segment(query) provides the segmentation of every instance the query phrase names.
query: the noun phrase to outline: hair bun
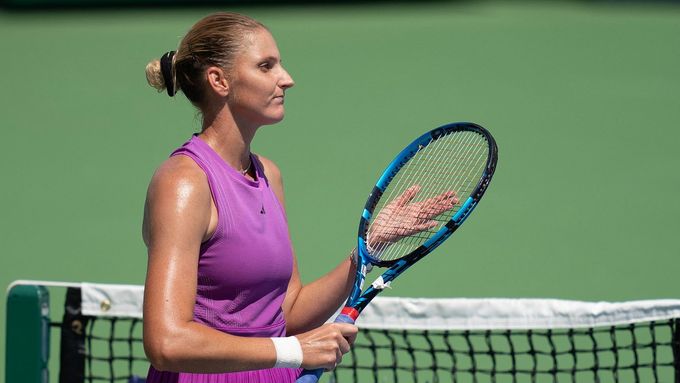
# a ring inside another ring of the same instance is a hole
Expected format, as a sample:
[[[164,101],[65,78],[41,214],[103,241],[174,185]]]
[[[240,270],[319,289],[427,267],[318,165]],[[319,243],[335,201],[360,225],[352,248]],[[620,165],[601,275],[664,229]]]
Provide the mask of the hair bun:
[[[161,71],[161,67],[160,60],[156,59],[149,62],[146,66],[145,73],[146,71],[146,77],[148,84],[154,88],[159,92],[166,90],[166,85]]]
[[[176,92],[176,87],[174,86],[174,82],[173,59],[175,55],[175,50],[164,53],[160,60],[154,60],[147,64],[146,73],[147,80],[149,84],[160,92],[166,89],[168,96],[173,97]]]

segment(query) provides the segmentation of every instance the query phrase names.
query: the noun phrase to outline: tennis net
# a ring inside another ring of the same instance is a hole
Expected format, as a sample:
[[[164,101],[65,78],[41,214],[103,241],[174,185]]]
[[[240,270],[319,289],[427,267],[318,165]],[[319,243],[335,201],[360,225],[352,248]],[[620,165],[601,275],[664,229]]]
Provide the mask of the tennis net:
[[[526,299],[438,299],[377,297],[356,322],[362,330],[353,348],[336,370],[323,376],[326,382],[458,382],[462,383],[519,382],[680,382],[680,300],[656,300],[613,303]],[[61,319],[49,318],[49,327],[59,334],[59,382],[142,382],[148,367],[142,348],[141,286],[90,284],[70,284],[66,291]],[[11,377],[8,368],[7,383],[30,381]],[[8,318],[13,315],[8,301]],[[12,330],[8,319],[8,334]]]

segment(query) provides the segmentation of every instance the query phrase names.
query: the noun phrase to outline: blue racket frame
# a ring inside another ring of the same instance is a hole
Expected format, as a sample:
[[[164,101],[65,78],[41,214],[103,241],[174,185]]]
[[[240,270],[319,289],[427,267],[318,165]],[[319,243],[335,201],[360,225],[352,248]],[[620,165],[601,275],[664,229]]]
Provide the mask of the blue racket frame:
[[[358,316],[374,297],[384,289],[390,282],[423,257],[431,252],[442,243],[458,229],[474,209],[487,189],[496,168],[498,150],[495,140],[487,130],[480,125],[470,122],[456,122],[439,127],[420,136],[402,150],[383,172],[373,189],[365,205],[361,215],[358,232],[358,262],[355,280],[353,287],[344,308],[335,320],[336,323],[347,323],[354,324]],[[399,171],[419,150],[440,138],[457,131],[470,131],[478,133],[485,137],[489,145],[489,150],[485,169],[474,190],[448,222],[444,225],[428,240],[405,257],[389,261],[382,261],[371,256],[367,248],[366,237],[368,226],[375,208],[384,191]],[[373,284],[363,291],[367,270],[373,265],[389,268],[380,275]],[[315,370],[304,370],[296,382],[301,383],[314,383],[318,381],[323,372],[322,368]]]
[[[457,122],[442,126],[424,134],[417,138],[399,153],[396,157],[386,168],[371,192],[363,210],[359,224],[357,249],[361,266],[374,265],[382,267],[391,267],[380,276],[385,284],[390,282],[423,257],[434,250],[458,229],[477,205],[487,189],[496,168],[498,150],[494,139],[488,131],[480,125],[469,122]],[[372,257],[367,249],[366,238],[367,229],[375,207],[383,193],[399,171],[419,150],[440,138],[456,131],[470,131],[478,133],[485,137],[489,145],[486,167],[478,183],[472,193],[447,223],[425,243],[412,251],[409,255],[393,261],[382,261]],[[354,308],[359,314],[373,298],[382,290],[370,286],[362,293],[366,272],[359,266],[357,273],[354,286],[345,306]]]

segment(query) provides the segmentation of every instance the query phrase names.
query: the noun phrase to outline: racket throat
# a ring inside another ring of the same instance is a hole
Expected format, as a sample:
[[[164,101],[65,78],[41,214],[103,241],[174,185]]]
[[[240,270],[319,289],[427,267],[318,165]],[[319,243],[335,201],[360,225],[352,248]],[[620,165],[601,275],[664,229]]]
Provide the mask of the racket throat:
[[[383,290],[387,288],[391,289],[391,281],[389,281],[385,282],[382,275],[381,274],[371,285],[372,287],[377,290]]]

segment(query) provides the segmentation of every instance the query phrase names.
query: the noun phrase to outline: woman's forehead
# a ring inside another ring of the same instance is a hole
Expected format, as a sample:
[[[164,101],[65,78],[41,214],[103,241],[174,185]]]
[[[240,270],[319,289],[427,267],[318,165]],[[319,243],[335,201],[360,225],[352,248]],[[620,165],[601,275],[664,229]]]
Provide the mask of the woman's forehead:
[[[243,55],[256,59],[271,57],[275,58],[279,58],[279,51],[276,43],[270,32],[263,28],[260,28],[244,36],[244,46]]]

